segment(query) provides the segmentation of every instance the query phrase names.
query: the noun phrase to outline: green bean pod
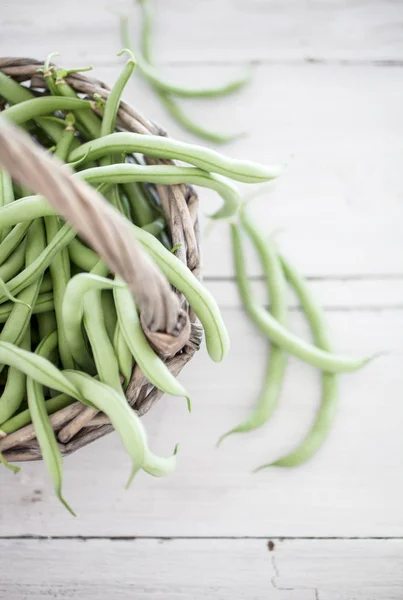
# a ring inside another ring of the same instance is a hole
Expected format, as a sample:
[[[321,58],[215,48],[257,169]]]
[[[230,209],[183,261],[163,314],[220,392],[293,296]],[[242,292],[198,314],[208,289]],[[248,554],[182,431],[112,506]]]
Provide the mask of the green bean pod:
[[[69,111],[73,111],[82,108],[89,108],[91,104],[87,101],[74,98],[54,97],[45,96],[24,101],[6,109],[1,112],[2,117],[16,124],[21,125],[26,122],[37,117],[44,116],[60,110]]]
[[[26,244],[24,239],[21,244],[16,248],[8,258],[0,267],[0,276],[1,280],[7,282],[17,275],[21,269],[24,265],[25,259],[25,250]],[[7,298],[7,294],[3,294],[5,299]],[[13,292],[10,290],[11,294]]]
[[[0,424],[5,422],[13,416],[19,408],[24,398],[26,390],[26,377],[22,371],[15,367],[9,367],[7,375],[7,380],[5,388],[0,398]],[[29,329],[25,334],[21,347],[25,350],[30,350],[31,346],[30,335]]]
[[[49,311],[54,309],[53,300],[53,293],[44,293],[39,295],[37,301],[33,307],[32,314],[41,314]],[[0,305],[0,324],[5,323],[9,317],[14,307],[14,302],[7,302]]]
[[[0,431],[9,434],[19,430],[25,426],[30,424],[32,421],[31,413],[29,409],[27,409],[15,415],[2,424],[0,424]],[[45,400],[45,406],[47,414],[50,415],[72,404],[75,400],[75,399],[65,394],[60,394],[52,398]],[[25,392],[25,385],[24,390]]]
[[[301,339],[284,327],[263,308],[254,301],[246,273],[244,256],[239,228],[237,224],[231,224],[233,247],[234,266],[240,295],[245,310],[255,324],[274,344],[304,361],[327,372],[350,372],[360,369],[374,357],[364,358],[356,358],[334,354],[323,350]]]
[[[128,153],[139,153],[158,158],[179,160],[200,168],[205,171],[216,173],[244,183],[260,183],[272,180],[280,175],[283,169],[278,166],[265,166],[254,162],[229,158],[211,149],[156,135],[146,135],[128,132],[117,132],[87,143],[70,153],[68,161],[73,162],[86,156],[86,160],[100,158],[100,157],[123,152]]]
[[[25,334],[30,323],[32,312],[32,308],[35,304],[38,296],[41,283],[41,276],[39,276],[32,284],[28,286],[19,294],[18,298],[19,302],[15,304],[8,319],[3,328],[0,334],[0,341],[10,342],[18,346]],[[28,232],[26,254],[26,266],[31,265],[41,253],[45,247],[45,236],[43,223],[40,218],[33,223]]]
[[[288,319],[286,282],[274,243],[266,239],[243,208],[240,212],[241,223],[252,242],[259,256],[267,286],[267,293],[271,308],[271,314],[282,326],[287,327]],[[244,421],[220,437],[218,445],[231,434],[251,431],[265,424],[271,416],[277,405],[283,382],[287,363],[287,354],[279,347],[272,344],[269,356],[263,388],[253,411]]]
[[[37,439],[42,452],[42,456],[51,478],[55,491],[57,497],[71,514],[75,517],[75,514],[63,497],[62,493],[63,477],[63,466],[61,453],[52,427],[47,413],[44,395],[42,386],[36,381],[29,376],[27,379],[27,386],[28,404]],[[46,358],[56,346],[57,338],[53,333],[41,342],[36,351],[38,356]]]
[[[3,240],[0,244],[0,265],[4,264],[3,263],[21,243],[25,236],[28,229],[30,225],[30,221],[24,221],[14,226],[8,234],[5,229],[1,229],[1,232],[6,234]]]
[[[0,206],[4,206],[11,203],[15,200],[14,195],[13,186],[11,178],[5,171],[0,171]],[[0,234],[0,242],[3,241],[6,236],[9,232],[6,230],[2,230]]]
[[[298,447],[280,459],[257,468],[256,472],[269,466],[291,467],[298,466],[308,461],[320,448],[327,438],[332,427],[337,413],[338,405],[337,397],[338,393],[337,378],[335,374],[322,372],[322,381],[321,403],[313,425],[305,438]],[[320,349],[331,352],[331,344],[324,313],[311,292],[305,280],[293,266],[284,257],[280,257],[283,269],[300,302],[309,323],[316,344]]]
[[[133,359],[132,354],[129,347],[126,342],[123,336],[119,323],[117,323],[115,328],[115,332],[113,338],[113,345],[119,367],[119,370],[124,379],[123,386],[125,390],[130,382],[133,366]]]
[[[184,396],[187,400],[189,412],[191,409],[191,403],[189,395],[185,389],[172,374],[164,363],[151,348],[143,331],[132,295],[127,286],[123,285],[115,286],[113,291],[118,319],[118,322],[124,339],[137,364],[148,380],[160,390],[171,395],[178,396]],[[117,280],[116,283],[123,283]]]

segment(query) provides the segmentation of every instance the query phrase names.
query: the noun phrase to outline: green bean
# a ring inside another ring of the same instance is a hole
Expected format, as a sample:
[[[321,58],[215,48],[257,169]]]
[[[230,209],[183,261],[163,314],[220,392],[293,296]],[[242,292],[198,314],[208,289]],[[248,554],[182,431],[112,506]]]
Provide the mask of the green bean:
[[[32,308],[35,304],[38,296],[41,283],[41,276],[39,276],[32,284],[28,286],[19,294],[18,298],[20,302],[14,306],[9,317],[0,334],[0,341],[12,343],[18,346],[25,334],[29,326],[32,313]],[[28,232],[26,251],[26,264],[28,268],[37,258],[41,253],[45,247],[45,234],[42,219],[38,219],[33,223]]]
[[[123,50],[119,55],[125,52],[129,53],[130,57],[121,73],[115,83],[106,101],[104,111],[101,127],[101,136],[105,136],[113,132],[115,128],[117,116],[123,91],[132,74],[136,64],[132,53],[127,50]],[[107,197],[110,201],[120,212],[124,212],[119,192],[119,188],[117,184],[112,187]],[[101,159],[101,166],[106,166],[121,161],[115,160],[116,157],[106,156]]]
[[[226,143],[238,137],[238,134],[221,134],[207,129],[201,126],[197,122],[190,119],[182,108],[175,100],[172,93],[166,91],[155,85],[151,84],[154,91],[167,111],[176,122],[185,130],[205,140],[215,143]],[[144,11],[143,15],[142,40],[142,52],[146,63],[152,64],[151,49],[151,30],[152,26],[151,13],[149,9],[149,3],[143,3]],[[121,17],[120,24],[121,38],[125,46],[131,47],[128,29],[128,18]]]
[[[243,208],[240,212],[241,223],[252,242],[259,256],[267,285],[267,293],[270,301],[272,317],[278,321],[282,326],[287,327],[288,316],[286,283],[281,264],[278,258],[275,245],[260,232]],[[272,344],[267,366],[263,388],[253,411],[243,422],[221,436],[217,445],[221,443],[225,438],[234,433],[248,432],[264,425],[268,420],[277,406],[280,393],[284,378],[287,361],[286,353],[279,347]]]
[[[64,374],[74,385],[79,391],[84,398],[89,399],[96,405],[96,408],[104,412],[108,416],[111,421],[112,425],[118,434],[128,454],[132,460],[132,470],[126,487],[129,487],[137,471],[142,468],[144,463],[145,445],[143,427],[138,417],[128,404],[124,394],[104,384],[93,379],[87,374],[76,371],[65,371]]]
[[[24,398],[26,389],[26,377],[17,367],[9,367],[7,375],[7,380],[5,388],[0,398],[0,423],[5,422],[13,416],[20,406]],[[30,331],[28,330],[25,334],[22,344],[22,348],[25,350],[30,350],[31,345],[30,336]]]
[[[189,88],[182,85],[177,85],[162,77],[156,68],[138,55],[137,59],[139,69],[148,81],[157,89],[176,96],[187,98],[210,98],[223,96],[231,94],[239,90],[250,82],[251,76],[250,72],[243,76],[215,87],[195,88]]]
[[[0,244],[0,264],[2,264],[19,245],[24,238],[27,231],[30,225],[30,221],[24,221],[14,226],[8,234],[4,229],[0,230],[7,234],[3,240]]]
[[[190,398],[186,390],[176,379],[162,360],[157,355],[150,346],[144,333],[137,312],[133,297],[129,289],[118,280],[115,281],[121,285],[114,287],[113,291],[119,326],[125,341],[137,364],[148,380],[160,390],[171,395],[178,396],[183,396],[187,399],[189,413],[191,409],[191,403]]]
[[[53,291],[53,286],[51,278],[50,273],[45,271],[39,293],[41,294],[45,294]]]
[[[100,381],[120,391],[121,387],[118,361],[110,338],[105,325],[101,293],[95,285],[93,290],[88,290],[83,300],[83,321],[90,343]],[[104,278],[108,273],[108,269],[100,259],[98,263],[94,268],[90,274]],[[104,279],[105,282],[110,280]]]
[[[113,345],[119,367],[119,372],[123,375],[124,379],[123,385],[125,390],[128,385],[130,381],[131,376],[133,367],[133,360],[132,355],[130,349],[125,340],[122,333],[119,323],[117,323],[115,329],[113,340]]]
[[[201,126],[198,121],[192,120],[186,113],[179,104],[175,101],[171,95],[162,93],[161,91],[156,90],[157,93],[163,105],[170,116],[185,130],[206,141],[217,144],[225,144],[244,136],[244,133],[226,134],[213,131]]]
[[[142,227],[145,231],[149,233],[155,237],[158,237],[163,230],[165,229],[166,225],[165,219],[161,217],[154,221]]]
[[[124,395],[104,384],[93,379],[86,374],[75,371],[64,371],[65,376],[69,378],[79,390],[83,397],[87,398],[96,399],[97,408],[107,414],[119,436],[127,452],[132,459],[132,472],[125,488],[129,487],[137,471],[141,468],[150,474],[156,476],[162,476],[173,471],[176,465],[177,446],[172,457],[164,458],[154,455],[148,448],[146,435],[144,427],[134,411],[130,408]]]
[[[210,216],[213,219],[229,218],[235,214],[240,204],[240,196],[238,188],[225,178],[218,175],[210,174],[200,169],[192,167],[181,167],[166,165],[147,166],[131,164],[117,164],[108,166],[84,170],[76,175],[90,183],[121,183],[135,181],[146,181],[152,183],[166,184],[170,185],[190,183],[215,190],[222,197],[224,204],[220,209]],[[6,209],[0,209],[0,219],[2,213]]]
[[[116,120],[122,93],[132,74],[136,65],[136,62],[131,51],[124,49],[119,55],[119,56],[126,52],[129,54],[129,59],[126,63],[125,67],[115,83],[106,101],[101,127],[101,131],[100,136],[102,137],[112,133],[115,128]]]
[[[75,238],[70,243],[68,247],[69,255],[71,261],[82,269],[89,272],[96,265],[99,260],[98,255],[92,250],[83,244],[79,239]]]
[[[134,182],[127,183],[122,186],[130,205],[132,220],[135,224],[141,227],[150,223],[154,220],[155,216],[153,208],[147,199],[141,184]]]
[[[90,102],[74,98],[56,97],[51,97],[47,96],[24,101],[6,109],[1,112],[2,117],[16,124],[20,125],[28,121],[37,117],[44,116],[56,111],[63,110],[73,111],[81,108],[90,107]]]
[[[73,110],[78,122],[83,126],[87,137],[95,139],[95,138],[99,137],[101,129],[101,123],[97,115],[92,110],[88,102],[86,102],[80,106],[72,107],[71,110]],[[55,85],[58,94],[66,99],[68,99],[83,102],[83,101],[77,99],[77,95],[73,89],[68,85],[63,77],[59,74],[56,79]]]
[[[25,241],[22,242],[14,251],[4,263],[0,267],[0,277],[3,281],[7,282],[13,278],[20,270],[23,267],[25,259]],[[7,296],[3,294],[4,298]],[[12,293],[12,290],[9,291]]]
[[[46,337],[54,331],[57,331],[57,325],[56,316],[54,311],[48,311],[40,314],[37,318],[38,324],[39,334],[40,340]]]
[[[105,290],[101,292],[101,298],[102,306],[104,317],[105,325],[109,338],[113,343],[115,331],[117,323],[117,317],[112,291],[110,290]]]
[[[76,234],[69,224],[65,223],[59,231],[41,254],[33,262],[17,275],[7,282],[8,288],[11,293],[16,295],[40,277],[49,266],[58,252],[67,246]],[[0,303],[6,299],[5,295],[0,293]]]
[[[62,316],[62,304],[67,284],[70,278],[70,264],[67,247],[66,247],[56,254],[49,266],[53,286],[54,304],[58,333],[58,346],[60,357],[63,367],[67,369],[74,368],[74,361],[69,348],[66,338],[64,323]],[[59,141],[56,148],[55,155],[61,160],[65,161],[75,134],[73,125],[74,121],[73,114],[66,115],[66,128]],[[53,216],[45,217],[45,225],[48,245],[54,239],[60,230],[59,218]]]
[[[64,298],[62,310],[68,344],[71,352],[76,362],[88,371],[92,369],[92,360],[87,349],[81,330],[81,323],[84,313],[84,301],[87,293],[97,290],[101,291],[112,288],[116,283],[111,280],[99,276],[94,274],[86,274],[82,273],[75,276],[69,281]]]
[[[24,222],[31,221],[37,218],[56,214],[54,210],[42,196],[36,195],[32,195],[20,199],[4,207],[0,207],[0,230],[3,230],[7,228]]]
[[[46,409],[45,400],[42,386],[29,376],[27,379],[27,386],[28,404],[37,439],[42,452],[42,456],[52,481],[56,495],[61,502],[74,517],[76,515],[63,497],[62,491],[63,479],[63,466],[61,453],[52,427]],[[42,341],[36,350],[36,354],[41,357],[47,357],[52,350],[56,347],[57,339],[55,335],[51,334]]]
[[[17,298],[10,293],[7,286],[5,282],[0,277],[0,289],[10,301],[14,304],[21,304],[30,308],[30,305],[23,301],[18,298]]]
[[[0,453],[0,463],[6,468],[11,471],[15,474],[19,473],[21,471],[21,467],[17,467],[9,463],[5,458],[1,452]]]
[[[141,51],[145,61],[151,64],[153,63],[152,48],[151,40],[152,42],[153,18],[153,12],[151,7],[151,3],[146,0],[138,0],[142,8],[142,17],[141,40]],[[128,39],[128,18],[122,16],[121,18],[123,22],[123,27],[126,31],[126,36]]]
[[[192,167],[181,167],[166,165],[148,166],[129,164],[117,164],[108,166],[87,169],[74,175],[92,184],[98,183],[122,183],[136,181],[146,181],[151,183],[168,184],[184,184],[189,183],[215,190],[223,199],[224,205],[210,217],[214,219],[229,218],[235,214],[240,204],[240,196],[238,188],[227,179],[218,175],[210,174],[200,169]],[[12,204],[0,209],[0,228],[13,225],[24,220],[31,220],[40,216],[47,216],[55,213],[42,196],[31,196],[17,201]]]
[[[5,171],[0,171],[0,206],[4,206],[11,203],[15,200],[14,195],[13,186],[11,178]],[[9,232],[6,230],[2,230],[0,237],[0,241],[1,243]]]
[[[27,409],[14,416],[2,424],[0,424],[0,431],[9,434],[14,432],[31,423],[32,421],[30,410]],[[65,394],[60,394],[45,401],[45,405],[47,414],[50,415],[72,404],[75,400]]]
[[[184,295],[204,327],[207,349],[212,360],[219,362],[224,358],[229,349],[229,337],[218,307],[213,297],[179,259],[168,250],[150,234],[133,225],[133,231],[134,235],[174,287]]]
[[[247,313],[258,328],[276,345],[306,362],[327,372],[349,372],[357,370],[362,367],[374,357],[357,358],[334,354],[320,349],[300,338],[286,329],[262,307],[255,302],[246,274],[244,257],[239,228],[236,224],[231,224],[234,264],[238,287],[242,303]]]
[[[24,373],[29,377],[36,380],[45,387],[59,391],[75,398],[83,402],[83,400],[78,391],[70,381],[63,375],[61,371],[48,360],[37,354],[25,350],[7,342],[0,342],[0,363],[5,364],[18,369]],[[57,335],[54,331],[50,337],[57,339]]]
[[[271,466],[291,467],[301,465],[310,459],[319,449],[327,438],[335,419],[338,407],[337,396],[337,378],[334,374],[323,372],[322,377],[322,383],[321,404],[314,423],[310,431],[298,447],[285,456],[273,462]],[[317,346],[326,351],[331,352],[331,344],[324,313],[309,289],[307,283],[294,267],[284,257],[280,257],[283,268],[286,276],[297,295],[311,328]],[[255,470],[257,471],[270,466],[270,464],[265,464]]]
[[[231,159],[213,150],[204,147],[183,142],[156,135],[146,135],[128,132],[117,132],[87,143],[72,151],[68,157],[68,161],[76,161],[87,154],[87,159],[95,159],[108,155],[122,152],[129,153],[135,152],[158,158],[179,160],[188,163],[206,171],[216,173],[246,183],[260,183],[272,180],[280,175],[283,167],[275,166],[267,166],[245,160]]]
[[[41,314],[48,311],[53,309],[53,293],[44,293],[39,295],[37,301],[33,307],[33,314]],[[7,302],[0,305],[0,323],[5,323],[10,315],[13,308],[13,302]]]
[[[55,95],[56,91],[55,81],[53,76],[55,67],[50,64],[51,58],[60,54],[57,52],[53,52],[48,55],[46,59],[43,67],[37,70],[42,73],[46,84],[51,94]]]

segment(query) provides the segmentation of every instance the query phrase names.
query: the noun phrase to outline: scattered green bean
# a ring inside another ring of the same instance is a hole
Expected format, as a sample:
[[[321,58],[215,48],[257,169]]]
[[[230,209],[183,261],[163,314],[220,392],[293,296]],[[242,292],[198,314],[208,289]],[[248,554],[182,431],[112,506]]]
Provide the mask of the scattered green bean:
[[[0,431],[9,434],[19,430],[32,422],[31,414],[29,408],[12,417],[2,424],[0,424]],[[45,402],[46,411],[48,415],[50,415],[72,404],[76,400],[65,394],[59,394],[53,398],[47,399]]]
[[[254,301],[246,273],[244,256],[240,234],[239,227],[234,222],[231,226],[233,248],[234,266],[240,295],[245,310],[259,329],[268,336],[273,343],[293,355],[327,372],[349,372],[357,370],[362,367],[373,358],[356,358],[333,354],[306,342],[287,330],[263,308]]]
[[[113,345],[118,363],[120,372],[124,379],[123,386],[125,390],[128,385],[131,377],[133,366],[133,359],[132,354],[129,347],[126,342],[123,336],[119,323],[116,323],[115,331],[113,339]]]
[[[321,404],[314,423],[309,433],[297,448],[285,456],[273,462],[257,467],[256,472],[269,466],[291,467],[300,465],[308,461],[319,449],[327,438],[335,419],[338,407],[337,396],[337,376],[331,373],[322,372],[322,383]],[[323,311],[312,294],[306,282],[296,269],[284,257],[280,257],[283,268],[286,276],[297,295],[311,328],[315,342],[319,348],[328,352],[332,351],[329,333],[327,329],[326,321]]]
[[[26,389],[26,377],[18,368],[10,366],[8,370],[6,386],[0,398],[0,423],[3,423],[12,417],[18,409],[23,401]],[[23,349],[28,351],[31,348],[30,335],[29,329],[25,334],[22,345]]]
[[[257,251],[264,274],[267,286],[267,293],[271,308],[271,314],[283,327],[287,327],[288,316],[286,283],[281,264],[278,258],[275,245],[262,234],[243,207],[240,212],[241,223]],[[287,363],[287,354],[279,347],[272,344],[268,361],[265,378],[262,390],[255,407],[249,416],[241,423],[220,437],[218,445],[227,437],[232,434],[251,431],[265,424],[271,416],[277,405],[283,382]]]
[[[0,264],[2,264],[19,245],[23,240],[30,225],[30,221],[26,221],[19,223],[13,227],[0,244]],[[0,231],[6,233],[6,230],[2,229]]]

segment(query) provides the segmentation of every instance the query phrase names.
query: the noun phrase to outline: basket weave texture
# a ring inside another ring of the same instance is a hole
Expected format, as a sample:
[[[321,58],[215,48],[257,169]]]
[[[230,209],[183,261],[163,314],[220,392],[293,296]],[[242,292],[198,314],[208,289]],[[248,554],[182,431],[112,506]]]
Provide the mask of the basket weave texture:
[[[164,292],[163,303],[174,309],[178,305],[177,322],[172,326],[172,316],[175,312],[167,310],[171,317],[170,324],[162,318],[141,319],[144,331],[150,342],[165,359],[169,369],[176,376],[199,348],[202,337],[201,328],[185,299],[174,289],[161,287]],[[200,257],[198,215],[198,199],[193,187],[186,185],[149,185],[150,190],[164,213],[173,245],[178,247],[176,254],[188,267],[196,277],[200,277]],[[51,415],[50,420],[58,438],[62,454],[67,455],[112,431],[112,427],[107,418],[78,402],[71,405]],[[42,73],[37,70],[43,65],[43,61],[23,58],[0,58],[0,71],[27,86],[38,96],[47,95],[48,91]],[[32,424],[0,439],[0,450],[8,461],[41,460],[41,453]],[[126,394],[129,403],[139,415],[144,415],[163,394],[146,380],[138,366],[134,364],[131,378]],[[145,135],[149,134],[166,136],[165,130],[146,118],[125,102],[121,102],[117,120],[117,130],[133,132]],[[130,267],[142,284],[134,290],[141,317],[146,313],[151,314],[149,308],[154,272],[138,273],[144,267],[140,252],[134,256]],[[101,81],[89,78],[77,72],[66,77],[66,82],[82,97],[93,101],[95,93],[105,100],[111,89]],[[24,152],[19,164],[14,166],[14,172],[25,174],[30,171],[43,175],[43,179],[50,180],[45,174],[46,165],[36,156]],[[145,162],[151,164],[172,164],[172,161],[161,160],[144,157]],[[0,110],[8,105],[0,99]],[[155,310],[161,312],[160,305],[156,304]],[[159,321],[157,329],[152,325]],[[109,224],[103,223],[106,229]]]

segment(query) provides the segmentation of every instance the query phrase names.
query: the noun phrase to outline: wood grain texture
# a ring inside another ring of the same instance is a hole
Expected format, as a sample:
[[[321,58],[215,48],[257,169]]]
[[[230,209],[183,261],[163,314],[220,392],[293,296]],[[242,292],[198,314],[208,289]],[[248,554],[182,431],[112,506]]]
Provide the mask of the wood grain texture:
[[[403,311],[398,309],[377,311],[327,311],[337,350],[362,355],[384,350],[390,352],[359,372],[341,377],[340,411],[335,427],[322,451],[306,466],[292,470],[268,470],[252,476],[252,468],[277,457],[294,446],[309,428],[319,401],[319,373],[299,361],[291,359],[279,407],[268,426],[249,435],[232,437],[218,451],[214,446],[220,434],[243,418],[254,402],[261,385],[267,353],[267,345],[240,310],[236,307],[224,309],[223,316],[229,328],[232,346],[228,359],[218,366],[211,363],[205,351],[200,352],[180,377],[192,396],[193,412],[188,416],[183,398],[166,398],[145,417],[151,448],[168,456],[176,442],[180,443],[178,471],[168,478],[154,479],[141,473],[127,493],[123,488],[130,466],[117,437],[113,434],[65,460],[65,495],[80,517],[72,519],[55,499],[43,464],[27,464],[20,475],[14,476],[3,468],[0,472],[0,506],[4,507],[0,517],[0,535],[213,536],[403,536],[403,486],[399,475],[403,468],[403,444],[401,434],[403,415],[402,397]],[[291,326],[303,336],[307,331],[299,312],[292,311]]]
[[[156,32],[156,53],[162,62],[176,61],[187,62],[243,62],[253,60],[288,61],[310,59],[345,60],[403,60],[403,42],[401,31],[403,16],[402,4],[393,0],[363,0],[351,2],[347,0],[318,0],[311,2],[301,2],[269,0],[208,0],[201,2],[190,2],[186,0],[158,0],[156,4],[158,13]],[[4,0],[0,26],[4,34],[0,42],[0,55],[4,55],[4,51],[21,54],[22,46],[39,57],[57,49],[74,60],[111,61],[120,45],[116,13],[132,14],[133,31],[135,38],[139,30],[139,7],[129,0],[88,0],[84,3],[77,0],[59,3],[56,17],[51,0],[43,0],[33,3],[28,0]]]
[[[0,595],[8,600],[37,600],[48,597],[66,600],[91,599],[102,600],[122,600],[132,596],[139,600],[171,600],[216,598],[222,600],[264,600],[268,598],[276,600],[401,600],[403,592],[403,575],[401,567],[403,556],[403,540],[269,540],[271,551],[268,547],[268,540],[176,540],[11,540],[0,540],[3,568],[0,583]]]

